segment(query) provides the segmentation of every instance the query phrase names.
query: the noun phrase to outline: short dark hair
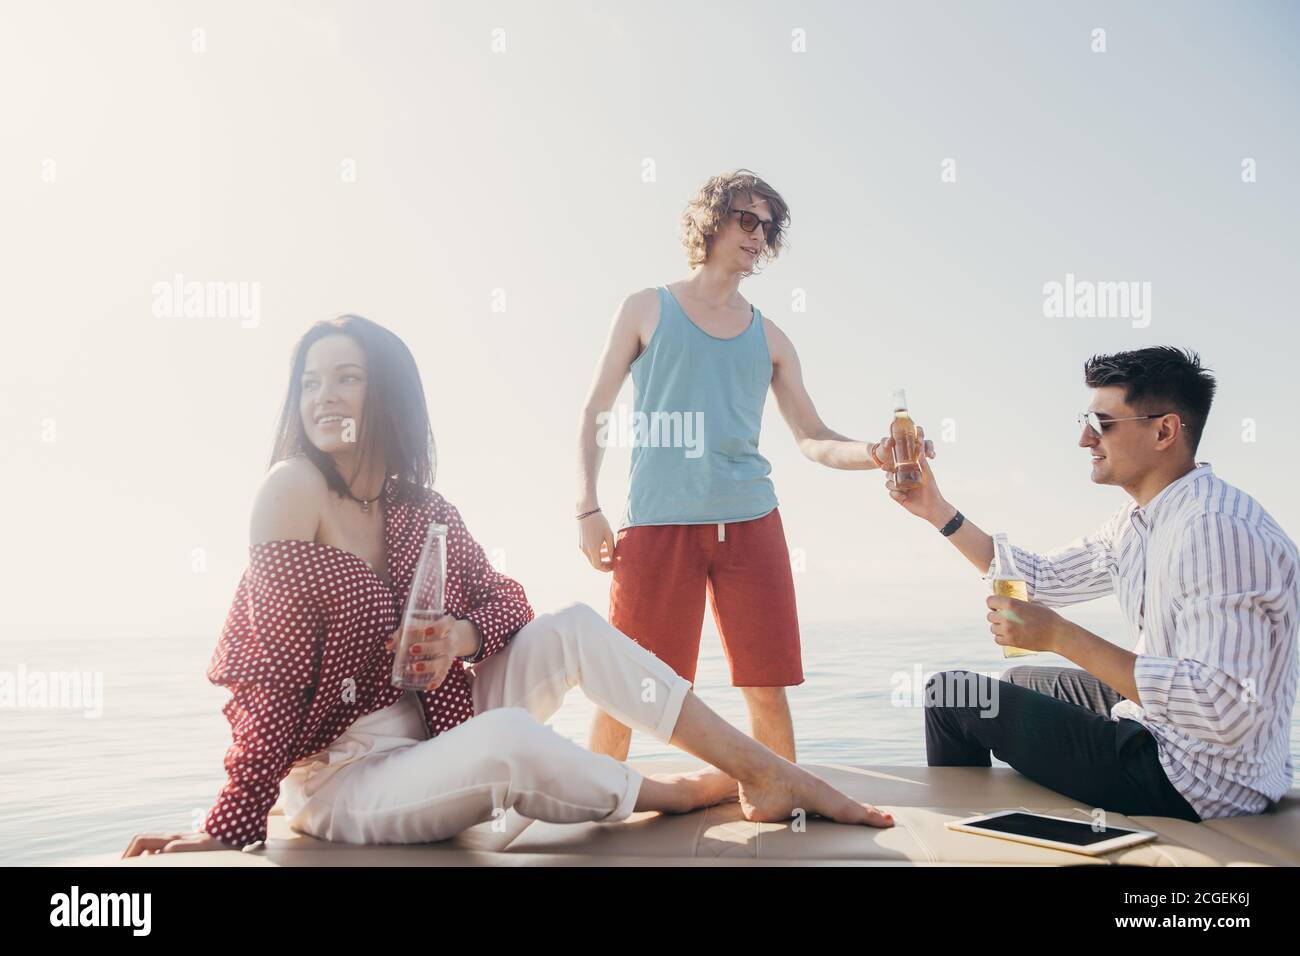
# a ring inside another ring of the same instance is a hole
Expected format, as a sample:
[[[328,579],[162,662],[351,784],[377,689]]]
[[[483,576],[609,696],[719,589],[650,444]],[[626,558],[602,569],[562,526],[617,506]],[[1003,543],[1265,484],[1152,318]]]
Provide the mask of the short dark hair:
[[[1084,363],[1085,382],[1089,387],[1124,386],[1126,403],[1142,414],[1175,413],[1180,417],[1191,452],[1195,456],[1215,394],[1216,382],[1210,371],[1202,366],[1199,355],[1194,351],[1167,346],[1159,346],[1105,355],[1094,355]]]

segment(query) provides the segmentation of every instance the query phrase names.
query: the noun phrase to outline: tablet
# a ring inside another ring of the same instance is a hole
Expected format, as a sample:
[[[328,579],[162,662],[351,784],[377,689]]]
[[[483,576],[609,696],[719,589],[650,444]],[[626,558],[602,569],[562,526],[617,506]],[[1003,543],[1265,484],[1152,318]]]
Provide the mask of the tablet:
[[[988,836],[1094,856],[1147,842],[1158,837],[1155,832],[1112,827],[1097,829],[1091,821],[1045,815],[1019,810],[1006,810],[948,822],[946,828],[974,834]]]

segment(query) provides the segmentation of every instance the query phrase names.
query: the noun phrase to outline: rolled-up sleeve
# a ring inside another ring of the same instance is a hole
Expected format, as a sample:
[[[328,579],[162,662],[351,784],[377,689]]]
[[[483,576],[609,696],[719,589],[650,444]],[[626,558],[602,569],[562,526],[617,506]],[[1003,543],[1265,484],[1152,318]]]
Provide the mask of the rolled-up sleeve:
[[[1268,553],[1267,542],[1239,518],[1218,513],[1198,515],[1186,529],[1186,544],[1177,557],[1174,632],[1178,657],[1139,655],[1134,670],[1141,706],[1148,715],[1172,723],[1190,735],[1211,744],[1234,747],[1269,719],[1272,707],[1265,689],[1274,630],[1273,609],[1281,605],[1282,577]]]
[[[267,816],[278,795],[280,783],[290,770],[317,676],[315,662],[326,632],[321,597],[328,589],[329,574],[321,562],[321,546],[311,542],[287,539],[257,543],[250,548],[250,567],[241,580],[206,676],[214,684],[230,688],[232,697],[221,710],[231,725],[232,741],[223,761],[228,778],[202,828],[224,842],[240,847],[266,839]]]
[[[1120,509],[1096,532],[1076,539],[1065,546],[1043,554],[1034,553],[1012,545],[1012,552],[1018,570],[1026,582],[1030,600],[1048,606],[1064,606],[1108,595],[1114,592],[1112,569],[1115,563],[1114,544],[1117,530],[1127,509]],[[989,575],[994,572],[990,564]]]
[[[233,696],[223,709],[231,725],[233,741],[226,753],[224,763],[228,779],[203,824],[204,831],[230,845],[240,847],[267,839],[267,815],[278,797],[280,784],[290,769],[295,741],[307,709],[307,699],[301,688],[274,689],[252,684],[233,687]]]

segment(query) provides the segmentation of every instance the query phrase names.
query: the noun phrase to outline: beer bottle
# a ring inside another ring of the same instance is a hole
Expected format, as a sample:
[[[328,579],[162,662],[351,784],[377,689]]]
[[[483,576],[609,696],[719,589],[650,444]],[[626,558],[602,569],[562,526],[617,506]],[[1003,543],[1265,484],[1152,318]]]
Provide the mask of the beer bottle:
[[[994,560],[991,579],[993,594],[1012,598],[1023,601],[1029,601],[1027,583],[1020,573],[1015,563],[1014,556],[1006,533],[997,533],[994,537]],[[1002,645],[1003,657],[1008,658],[1029,655],[1037,652],[1009,645]]]
[[[894,392],[894,418],[889,431],[894,442],[893,453],[896,466],[893,477],[897,490],[906,490],[920,486],[922,482],[920,459],[922,451],[915,424],[908,413],[904,389],[898,387]]]

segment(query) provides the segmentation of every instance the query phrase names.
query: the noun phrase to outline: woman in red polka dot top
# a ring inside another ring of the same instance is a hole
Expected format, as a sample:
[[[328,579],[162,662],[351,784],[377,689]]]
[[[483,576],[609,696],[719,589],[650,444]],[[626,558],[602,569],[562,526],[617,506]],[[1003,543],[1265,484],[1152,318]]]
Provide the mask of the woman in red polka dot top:
[[[291,828],[320,838],[350,843],[419,843],[445,839],[514,807],[523,816],[554,822],[620,821],[636,811],[682,812],[737,798],[749,820],[785,820],[798,808],[845,823],[891,826],[890,816],[848,797],[815,776],[772,753],[718,717],[692,693],[689,682],[581,603],[535,617],[522,586],[494,569],[453,505],[432,489],[436,457],[422,383],[412,354],[395,334],[363,318],[350,315],[314,324],[297,344],[270,471],[253,506],[250,555],[207,675],[232,691],[224,710],[234,737],[224,759],[228,778],[199,832],[137,835],[123,854],[235,849],[266,840],[268,812],[281,795]],[[648,778],[611,757],[590,752],[544,726],[574,685],[623,723],[694,754],[713,766],[700,772]],[[430,677],[425,691],[403,691],[392,684],[393,643],[429,523],[447,525],[446,615],[424,631],[413,649]]]

